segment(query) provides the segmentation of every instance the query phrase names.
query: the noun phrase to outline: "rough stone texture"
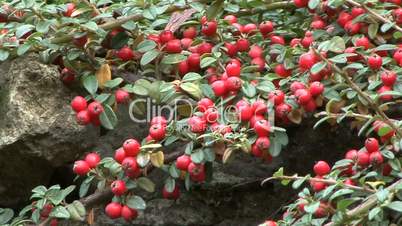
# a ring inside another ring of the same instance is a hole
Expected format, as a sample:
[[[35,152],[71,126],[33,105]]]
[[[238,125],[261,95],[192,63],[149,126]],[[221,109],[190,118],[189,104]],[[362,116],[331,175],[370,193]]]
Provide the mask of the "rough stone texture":
[[[74,160],[78,154],[90,146],[97,132],[88,128],[78,126],[75,122],[74,115],[68,105],[73,93],[64,87],[59,79],[59,74],[56,68],[39,63],[36,54],[0,64],[0,176],[0,206],[15,206],[27,201],[31,189],[40,184],[47,184],[53,172],[53,168]]]

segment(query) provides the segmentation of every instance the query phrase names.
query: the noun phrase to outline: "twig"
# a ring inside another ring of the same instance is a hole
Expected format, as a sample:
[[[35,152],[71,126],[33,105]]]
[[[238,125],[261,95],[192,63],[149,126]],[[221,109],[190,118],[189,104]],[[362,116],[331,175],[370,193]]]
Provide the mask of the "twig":
[[[367,192],[371,193],[375,193],[375,191],[371,189],[364,187],[362,187],[340,183],[338,181],[330,179],[312,178],[308,178],[307,180],[314,182],[319,182],[331,185],[335,185],[335,184],[345,188],[349,188],[349,189]],[[275,176],[266,179],[263,181],[262,181],[261,185],[271,180],[292,180],[305,179],[305,177],[295,176]]]
[[[321,55],[318,51],[313,48],[312,47],[312,51],[321,58],[321,60],[325,61],[328,65],[330,65],[333,70],[335,70],[338,74],[342,76],[346,82],[350,87],[351,88],[359,94],[359,96],[363,98],[373,110],[375,110],[384,121],[395,130],[399,137],[402,137],[402,130],[393,123],[390,119],[384,112],[383,110],[379,108],[377,104],[371,99],[369,95],[368,95],[357,86],[350,78],[346,73],[337,66]]]
[[[358,118],[365,119],[370,119],[374,118],[370,115],[366,115],[354,113],[351,112],[347,113],[328,113],[324,111],[325,112],[320,112],[315,114],[314,116],[316,117],[321,116],[327,116],[331,118],[337,118],[346,114],[346,117]]]
[[[392,27],[400,32],[402,32],[402,28],[397,25],[396,23],[389,20],[385,18],[370,8],[365,5],[366,4],[361,4],[352,0],[346,0],[346,2],[352,5],[357,7],[361,7],[363,8],[370,14],[375,18],[378,20],[383,22],[386,23],[392,24]]]

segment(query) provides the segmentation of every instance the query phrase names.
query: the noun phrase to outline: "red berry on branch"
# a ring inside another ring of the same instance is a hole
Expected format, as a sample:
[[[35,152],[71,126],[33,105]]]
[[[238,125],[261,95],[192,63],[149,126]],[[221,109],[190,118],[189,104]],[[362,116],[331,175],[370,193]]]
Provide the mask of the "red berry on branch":
[[[128,61],[133,59],[134,57],[134,53],[132,49],[126,46],[122,48],[116,52],[116,56],[122,60],[123,61]]]
[[[181,45],[181,41],[178,39],[172,39],[174,40],[170,40],[167,42],[164,50],[168,53],[181,53],[182,49]]]
[[[370,153],[370,164],[373,165],[379,165],[383,163],[384,161],[384,159],[381,153],[382,152],[377,151],[377,152]]]
[[[197,29],[194,27],[189,27],[183,31],[183,37],[186,38],[192,39],[196,38],[197,34]]]
[[[330,171],[331,169],[328,163],[324,161],[320,161],[316,163],[313,168],[316,175],[321,176],[327,175]]]
[[[379,55],[375,54],[374,54],[369,57],[368,58],[367,62],[369,67],[374,70],[377,70],[381,68],[383,62],[381,57]]]
[[[121,164],[122,162],[126,157],[124,149],[122,147],[118,149],[115,152],[114,158],[117,162]]]
[[[273,31],[274,29],[273,23],[270,21],[262,21],[264,22],[260,23],[259,28],[260,32],[264,35],[269,33]]]
[[[159,39],[162,44],[164,44],[170,41],[171,40],[175,39],[173,32],[169,30],[166,30],[162,31],[159,35]]]
[[[84,110],[79,112],[76,114],[76,120],[79,125],[88,125],[91,121],[91,115],[90,115],[88,110]]]
[[[117,180],[113,181],[111,185],[111,189],[114,195],[119,196],[124,195],[122,194],[126,193],[127,189],[126,184],[123,180]]]
[[[99,154],[94,152],[95,153],[91,153],[87,154],[84,160],[85,160],[90,168],[95,168],[97,166],[101,159]]]
[[[95,116],[99,116],[104,110],[104,109],[101,103],[96,101],[93,102],[88,105],[88,111],[91,117]]]
[[[179,198],[180,194],[180,190],[178,186],[176,184],[175,187],[173,191],[172,192],[168,192],[166,189],[166,187],[163,188],[162,193],[163,198],[168,199],[170,199],[175,200]]]
[[[117,91],[116,89],[115,95],[115,99],[117,104],[125,104],[129,102],[130,98],[130,94],[126,91],[122,89],[118,89]]]
[[[248,40],[244,38],[239,38],[241,39],[238,39],[236,43],[238,51],[243,52],[248,51],[249,49],[249,45],[250,45]]]
[[[138,217],[138,213],[136,209],[133,209],[127,206],[123,206],[121,210],[121,217],[127,221],[128,222],[129,222],[137,218]]]
[[[185,154],[180,156],[176,159],[176,168],[180,170],[187,171],[188,169],[189,164],[192,162],[191,159],[192,158],[188,155]]]
[[[261,151],[266,150],[270,147],[270,141],[268,137],[262,136],[264,137],[258,137],[255,143],[255,144]]]
[[[397,77],[396,72],[392,71],[389,71],[387,70],[381,73],[381,79],[384,86],[392,87],[395,83],[397,79]]]
[[[87,109],[87,102],[85,98],[81,96],[77,96],[71,101],[71,106],[72,108],[75,112],[79,112]]]
[[[82,160],[77,160],[79,161],[75,161],[73,168],[74,173],[76,173],[78,175],[83,176],[87,174],[90,170],[90,168],[87,162]]]
[[[163,140],[165,138],[166,134],[166,126],[159,124],[152,124],[149,130],[149,134],[154,140],[159,141]]]
[[[129,139],[125,141],[124,141],[123,145],[123,149],[125,153],[125,156],[129,156],[134,157],[138,155],[140,151],[140,144],[137,140],[133,139]]]
[[[226,15],[224,18],[225,21],[229,22],[229,24],[237,23],[237,17],[233,15]]]
[[[370,153],[374,152],[378,152],[379,150],[379,143],[377,139],[375,138],[367,138],[365,142],[365,146],[366,150]]]
[[[224,96],[227,92],[225,82],[221,80],[218,80],[214,82],[211,85],[211,87],[214,92],[215,96],[219,96],[217,97]]]
[[[115,219],[120,217],[122,212],[122,207],[120,203],[114,202],[110,202],[105,208],[105,212],[108,217],[112,219]]]
[[[255,122],[254,129],[255,133],[259,136],[257,137],[268,137],[270,132],[271,127],[268,121],[263,119],[264,120],[259,120]]]

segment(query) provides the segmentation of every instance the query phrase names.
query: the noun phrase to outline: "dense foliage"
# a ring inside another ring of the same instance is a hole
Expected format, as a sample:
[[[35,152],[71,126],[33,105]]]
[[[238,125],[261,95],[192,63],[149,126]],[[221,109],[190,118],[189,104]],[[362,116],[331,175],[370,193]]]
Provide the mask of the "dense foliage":
[[[283,218],[265,221],[264,225],[401,225],[402,203],[401,157],[399,153],[402,148],[402,118],[388,118],[387,111],[401,105],[402,87],[402,11],[400,0],[365,1],[341,0],[247,1],[239,0],[191,1],[116,1],[112,0],[56,1],[14,0],[3,3],[0,13],[0,57],[2,61],[32,52],[38,52],[42,61],[59,66],[62,81],[68,86],[80,85],[87,92],[87,96],[74,98],[70,104],[80,125],[115,129],[118,119],[115,113],[121,105],[129,105],[133,120],[149,113],[146,104],[150,97],[154,105],[169,106],[172,114],[153,114],[149,122],[149,136],[145,138],[136,137],[122,142],[114,157],[101,158],[98,153],[90,153],[74,164],[74,173],[85,178],[79,189],[80,197],[86,196],[91,183],[99,188],[90,198],[96,198],[101,193],[113,193],[114,197],[104,208],[110,218],[122,217],[128,221],[135,219],[146,206],[146,202],[134,192],[139,188],[155,193],[154,183],[145,176],[154,168],[161,168],[168,175],[162,193],[164,198],[177,199],[180,195],[179,183],[183,183],[188,191],[195,184],[208,182],[211,178],[213,161],[222,161],[230,165],[230,157],[241,151],[269,161],[280,154],[282,147],[287,145],[286,127],[290,124],[299,124],[305,116],[311,119],[312,114],[320,118],[314,127],[324,123],[348,123],[358,136],[367,136],[365,146],[345,151],[345,158],[332,165],[318,159],[313,168],[315,176],[286,176],[282,168],[267,180],[278,179],[285,185],[291,182],[294,189],[300,189],[299,198],[285,208]],[[63,200],[75,187],[65,188],[39,186],[33,190],[32,205],[27,206],[13,222],[31,222],[56,225],[58,219],[85,220],[87,198],[68,204]],[[185,153],[165,154],[163,147],[177,142],[186,143]],[[7,223],[13,216],[11,209],[1,209],[0,222]]]

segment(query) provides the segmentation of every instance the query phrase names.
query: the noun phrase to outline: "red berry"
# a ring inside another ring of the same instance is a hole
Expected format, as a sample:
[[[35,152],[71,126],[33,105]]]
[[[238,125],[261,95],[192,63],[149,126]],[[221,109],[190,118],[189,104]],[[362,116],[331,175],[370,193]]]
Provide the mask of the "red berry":
[[[265,150],[269,150],[268,149],[270,145],[270,141],[268,137],[258,137],[255,143],[255,144],[261,151]]]
[[[310,25],[311,28],[314,29],[321,29],[321,30],[325,29],[325,28],[327,25],[324,20],[323,20],[320,18],[318,19],[313,20],[311,24]]]
[[[277,226],[277,223],[274,221],[268,220],[264,222],[264,225],[267,226]]]
[[[198,71],[200,68],[200,63],[201,57],[200,59],[200,54],[196,53],[192,53],[188,58],[187,61],[191,71]]]
[[[312,98],[310,92],[306,89],[299,89],[295,92],[295,96],[297,99],[298,104],[303,105],[307,104]]]
[[[171,199],[174,200],[178,199],[180,195],[180,191],[178,186],[176,184],[175,187],[173,191],[172,192],[168,192],[165,186],[164,189],[163,187],[162,194],[163,198],[167,199]]]
[[[229,77],[232,76],[234,76],[239,77],[241,73],[241,66],[235,63],[231,62],[229,63],[228,63],[225,69],[226,69],[226,72]]]
[[[126,157],[122,162],[121,164],[123,169],[128,177],[133,178],[135,178],[139,176],[141,172],[136,160],[134,157]]]
[[[77,46],[78,47],[84,47],[88,40],[88,38],[87,34],[83,34],[82,36],[82,34],[78,36],[75,36],[73,40],[73,44]]]
[[[242,80],[238,77],[229,77],[225,82],[226,89],[229,91],[236,91],[240,90],[240,89],[242,86]]]
[[[292,69],[286,69],[284,65],[285,64],[279,64],[277,65],[276,65],[274,70],[277,75],[283,78],[289,77],[292,73]]]
[[[273,102],[276,106],[281,104],[284,103],[285,97],[285,95],[283,91],[279,90],[273,90],[275,91],[271,91],[268,96],[268,99]]]
[[[156,124],[160,124],[164,126],[167,126],[167,121],[165,117],[161,116],[156,116],[154,117],[153,117],[150,123],[152,125]]]
[[[217,97],[224,96],[227,92],[225,82],[221,80],[218,80],[214,82],[211,85],[212,89],[214,92],[215,96],[219,96]]]
[[[202,112],[204,112],[209,108],[214,106],[214,103],[211,99],[207,98],[202,98],[198,103],[198,110]]]
[[[315,181],[311,180],[310,183],[311,186],[315,192],[318,192],[324,190],[327,186],[328,185],[323,182]],[[322,178],[321,176],[317,176],[313,178],[319,179],[323,179]]]
[[[367,138],[365,142],[365,146],[366,150],[370,153],[374,152],[378,152],[379,150],[379,143],[377,139],[373,138]]]
[[[126,91],[122,89],[118,89],[115,93],[115,95],[116,103],[121,104],[125,104],[129,102],[130,98],[130,94]]]
[[[183,31],[183,37],[185,38],[194,39],[197,35],[197,29],[194,27],[189,27]]]
[[[374,54],[369,57],[367,62],[369,67],[374,70],[377,70],[381,68],[383,61],[382,63],[382,59],[379,55],[375,54]]]
[[[229,24],[237,23],[237,17],[233,15],[226,15],[224,18],[224,20],[229,22]]]
[[[238,51],[243,52],[248,51],[249,49],[249,45],[250,45],[248,40],[244,38],[239,38],[241,39],[238,39],[236,43]]]
[[[187,38],[182,38],[180,41],[182,49],[185,49],[186,50],[190,48],[193,42],[193,39]]]
[[[128,221],[128,222],[133,220],[137,218],[138,217],[138,213],[136,209],[133,209],[127,206],[123,206],[121,210],[121,217],[127,221]]]
[[[166,43],[165,50],[168,53],[181,53],[182,49],[181,45],[181,41],[178,39],[172,39],[174,40],[170,40]]]
[[[71,70],[67,68],[66,68],[62,69],[62,70],[60,74],[61,74],[61,79],[65,85],[69,85],[74,82],[75,78],[75,74],[74,71]]]
[[[345,27],[346,23],[352,20],[353,19],[351,15],[348,13],[344,11],[340,13],[338,17],[337,22],[341,27]]]
[[[361,150],[357,152],[357,164],[360,166],[364,167],[368,165],[370,161],[369,153],[367,151]]]
[[[293,2],[297,8],[303,8],[308,6],[308,2],[310,1],[306,0],[293,0]]]
[[[122,163],[122,162],[126,157],[124,149],[122,147],[118,149],[115,152],[114,158],[118,163]]]
[[[374,152],[370,153],[369,160],[370,158],[370,164],[374,165],[381,164],[384,162],[384,159],[381,153],[382,152],[376,151],[378,152]]]
[[[251,64],[254,65],[258,66],[258,69],[260,72],[264,70],[265,66],[265,62],[263,58],[257,57],[259,58],[256,58],[252,59]]]
[[[293,47],[297,46],[295,45],[300,45],[301,43],[301,39],[297,38],[293,38],[290,42],[290,46]]]
[[[77,160],[79,161],[75,161],[73,168],[74,173],[78,175],[83,176],[87,174],[90,170],[90,168],[87,162],[82,160]]]
[[[124,151],[126,156],[130,156],[134,157],[138,155],[140,151],[140,144],[137,140],[133,139],[129,139],[125,141],[124,140],[123,147]]]
[[[285,45],[285,41],[283,37],[281,36],[276,35],[272,35],[270,38],[271,42],[271,44],[274,44]]]
[[[227,42],[224,42],[226,43],[224,45],[227,50],[226,51],[227,55],[231,57],[235,56],[237,54],[238,50],[237,46],[238,45]]]
[[[101,103],[99,102],[95,101],[91,103],[88,106],[88,111],[91,117],[94,116],[99,116],[104,110],[104,109]]]
[[[312,82],[310,85],[309,90],[312,96],[314,97],[318,96],[322,94],[324,90],[324,86],[321,82],[315,81],[317,82]]]
[[[121,204],[116,202],[111,202],[106,206],[105,211],[106,214],[109,218],[114,219],[119,218],[121,216],[122,208]]]
[[[302,46],[305,48],[309,48],[312,43],[313,43],[314,39],[314,38],[311,32],[309,31],[307,31],[304,38],[301,41]]]
[[[355,34],[359,33],[360,29],[362,28],[362,24],[358,22],[349,21],[345,24],[344,28],[346,31],[347,32],[351,35],[355,35]]]
[[[76,115],[76,120],[79,125],[88,125],[91,121],[91,116],[88,111],[89,110],[85,110],[78,112]]]
[[[72,14],[75,10],[75,4],[73,3],[67,3],[66,6],[66,11],[62,14],[67,17],[71,17]]]
[[[219,113],[217,109],[213,107],[210,107],[212,108],[208,108],[205,112],[204,115],[203,115],[206,122],[210,123],[214,123],[218,120],[219,116]]]
[[[169,30],[165,30],[161,32],[159,36],[159,39],[162,44],[164,44],[170,41],[171,40],[175,39],[173,32]]]
[[[292,93],[294,93],[298,90],[300,89],[304,89],[306,88],[304,84],[300,82],[295,81],[295,82],[292,83],[290,87]]]
[[[85,98],[81,96],[76,96],[71,102],[71,106],[74,111],[77,112],[83,111],[87,109],[87,102]]]
[[[314,166],[314,171],[316,175],[321,176],[327,175],[330,171],[331,169],[328,163],[324,161],[321,161],[317,162]]]
[[[250,49],[250,51],[248,53],[249,56],[254,59],[255,58],[261,58],[262,56],[263,50],[260,46],[256,45],[253,45]]]
[[[259,25],[259,29],[260,31],[263,35],[272,32],[274,27],[272,22],[270,21],[265,21],[263,22]]]
[[[194,116],[188,119],[188,124],[190,127],[190,131],[194,133],[202,133],[206,130],[207,124],[206,126],[206,122],[203,118],[196,116]],[[207,109],[206,113],[208,111]]]
[[[50,226],[58,226],[58,220],[56,219],[52,219],[50,223]]]
[[[251,117],[250,120],[250,128],[254,128],[257,121],[262,120],[264,120],[264,116],[256,113],[256,114]],[[254,109],[254,106],[253,107]]]
[[[263,155],[263,153],[261,149],[260,150],[256,144],[253,144],[251,149],[251,153],[256,157],[262,157]]]
[[[351,11],[351,15],[353,19],[354,18],[365,13],[365,10],[363,8],[359,7],[353,7]]]
[[[299,66],[301,71],[306,71],[310,70],[313,65],[317,62],[317,59],[313,52],[308,52],[303,54],[302,54],[299,59]]]
[[[197,48],[197,52],[201,55],[202,55],[206,53],[210,53],[212,52],[212,48],[213,48],[212,44],[205,42],[200,44],[199,44]]]
[[[159,141],[163,140],[165,138],[166,134],[166,126],[159,124],[152,124],[149,130],[149,134],[154,140]]]
[[[275,116],[278,117],[278,118],[284,120],[282,119],[287,119],[287,115],[292,111],[292,107],[289,104],[283,103],[281,104],[277,106],[276,105],[275,112]]]
[[[355,40],[355,46],[358,47],[363,47],[364,51],[365,50],[369,49],[370,45],[370,42],[368,38],[364,36],[362,37],[361,37]]]
[[[178,69],[179,75],[183,76],[183,75],[187,74],[190,70],[190,68],[188,64],[188,61],[186,60],[182,61],[178,64]]]
[[[191,162],[188,167],[188,169],[187,169],[190,174],[190,176],[198,176],[204,174],[205,174],[205,168],[203,164],[198,164]]]
[[[47,218],[51,212],[53,208],[53,205],[49,203],[46,203],[43,207],[41,211],[40,212],[40,216],[43,217]]]
[[[243,31],[241,32],[248,34],[254,34],[257,29],[257,26],[254,24],[251,23],[247,24],[243,26]]]
[[[128,61],[133,59],[134,57],[134,53],[132,49],[126,46],[124,47],[119,50],[118,50],[116,54],[118,58],[119,58],[123,61]]]
[[[253,115],[253,108],[247,102],[243,102],[239,101],[236,105],[238,116],[239,114],[239,119],[242,121],[249,121]]]
[[[355,161],[359,158],[358,157],[357,150],[352,149],[348,151],[345,155],[345,159],[349,159]]]
[[[189,165],[192,161],[191,162],[191,157],[187,155],[184,154],[184,155],[179,156],[176,161],[176,168],[180,170],[187,171]]]
[[[261,115],[265,114],[268,110],[268,108],[264,100],[260,99],[258,100],[256,100],[252,105],[253,110],[255,114],[260,115]]]
[[[387,71],[389,70],[385,71],[381,74],[381,79],[384,86],[387,86],[392,87],[395,83],[397,79],[397,77],[396,72],[392,71]]]
[[[95,168],[97,166],[101,159],[98,153],[90,153],[88,154],[87,154],[84,160],[85,160],[90,168]]]
[[[389,91],[392,91],[392,88],[387,86],[383,86],[381,87],[377,90],[378,95],[379,94],[382,94]],[[384,101],[391,101],[393,98],[393,96],[389,94],[384,95],[380,96],[380,99]]]
[[[202,24],[201,32],[206,36],[214,36],[216,34],[217,28],[217,22],[215,21],[210,21]]]
[[[114,181],[113,181],[111,185],[111,189],[114,195],[119,196],[123,195],[127,190],[127,188],[125,182],[122,180],[116,180]]]
[[[269,122],[266,120],[259,120],[255,122],[254,129],[255,133],[259,136],[257,137],[265,137],[269,136],[270,130],[271,128]]]
[[[310,100],[307,104],[303,105],[304,110],[307,112],[314,112],[316,110],[317,106],[314,100],[315,99],[310,99]]]

